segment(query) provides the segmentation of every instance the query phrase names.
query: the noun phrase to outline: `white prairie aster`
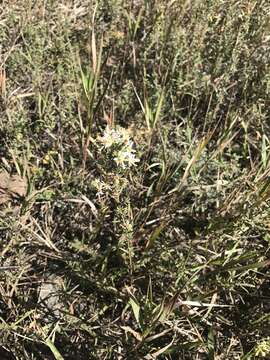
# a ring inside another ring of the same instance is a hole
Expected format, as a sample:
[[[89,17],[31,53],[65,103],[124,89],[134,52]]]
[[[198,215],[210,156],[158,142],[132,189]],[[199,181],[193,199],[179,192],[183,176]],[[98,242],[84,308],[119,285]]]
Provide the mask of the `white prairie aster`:
[[[107,151],[107,156],[112,157],[116,164],[124,169],[132,166],[136,164],[139,160],[135,155],[136,152],[133,148],[134,143],[130,138],[127,130],[123,128],[119,127],[113,129],[107,126],[104,131],[103,135],[98,138],[99,141]]]
[[[111,129],[108,125],[104,131],[103,136],[99,137],[99,141],[103,144],[105,148],[109,148],[114,145],[118,145],[122,143],[122,136],[120,132],[116,130],[112,129]]]
[[[128,149],[124,148],[118,152],[116,157],[114,159],[117,165],[121,166],[124,169],[128,167],[128,168],[136,164],[140,160],[137,158],[136,157],[134,153],[136,151],[132,149]]]
[[[129,137],[128,131],[124,128],[118,127],[115,129],[113,129],[108,126],[107,126],[104,131],[103,136],[99,136],[99,141],[103,144],[105,148],[108,148],[114,145],[120,146],[120,145],[124,146],[124,145],[128,146],[133,144]]]
[[[103,136],[99,137],[99,141],[103,144],[105,148],[108,148],[112,146],[115,142],[115,137],[113,133],[113,130],[111,129],[107,126],[105,130],[104,131]]]

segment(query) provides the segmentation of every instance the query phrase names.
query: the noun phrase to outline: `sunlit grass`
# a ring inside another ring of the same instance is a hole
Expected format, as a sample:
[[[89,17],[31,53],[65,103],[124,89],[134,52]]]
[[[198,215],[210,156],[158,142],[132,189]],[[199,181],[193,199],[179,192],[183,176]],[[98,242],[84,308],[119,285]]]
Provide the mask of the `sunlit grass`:
[[[269,120],[269,5],[267,1],[168,1],[152,1],[48,2],[9,1],[0,14],[1,53],[0,78],[1,141],[0,154],[0,232],[1,239],[0,294],[1,359],[225,359],[269,358],[269,246],[270,242],[269,181],[270,135]]]

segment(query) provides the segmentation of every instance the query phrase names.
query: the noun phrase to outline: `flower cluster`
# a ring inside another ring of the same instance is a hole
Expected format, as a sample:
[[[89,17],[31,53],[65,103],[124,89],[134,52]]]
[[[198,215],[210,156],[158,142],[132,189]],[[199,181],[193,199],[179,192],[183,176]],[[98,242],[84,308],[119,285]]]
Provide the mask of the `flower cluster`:
[[[120,127],[113,129],[108,126],[104,131],[103,136],[99,137],[99,140],[107,151],[107,152],[111,153],[113,159],[115,163],[123,169],[129,168],[135,165],[140,160],[136,156],[136,152],[133,146],[134,146],[133,142],[130,138],[128,133],[126,129]]]

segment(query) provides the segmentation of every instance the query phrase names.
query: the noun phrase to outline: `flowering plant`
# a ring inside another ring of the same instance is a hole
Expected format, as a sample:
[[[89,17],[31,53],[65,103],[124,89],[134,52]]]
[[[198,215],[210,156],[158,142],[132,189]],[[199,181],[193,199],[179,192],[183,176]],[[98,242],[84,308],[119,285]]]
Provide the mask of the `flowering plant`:
[[[135,165],[139,160],[136,156],[136,151],[134,148],[134,144],[129,135],[126,129],[120,127],[113,129],[107,126],[104,131],[103,135],[98,138],[99,141],[102,145],[104,149],[106,149],[107,153],[115,163],[123,169],[131,168],[130,167]]]

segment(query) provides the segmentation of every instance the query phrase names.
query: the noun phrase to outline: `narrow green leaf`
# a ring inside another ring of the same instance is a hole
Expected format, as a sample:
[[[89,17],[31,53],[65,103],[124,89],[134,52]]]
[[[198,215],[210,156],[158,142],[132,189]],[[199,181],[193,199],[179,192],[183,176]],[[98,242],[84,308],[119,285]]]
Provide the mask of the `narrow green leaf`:
[[[146,250],[150,249],[153,245],[156,239],[157,239],[164,228],[164,224],[162,224],[154,230],[150,236],[146,245]]]
[[[64,360],[64,359],[60,353],[55,346],[53,342],[49,339],[48,338],[45,342],[46,344],[50,349],[53,354],[55,359],[58,360]]]
[[[132,308],[134,316],[138,324],[139,326],[140,324],[140,307],[137,301],[135,300],[137,299],[130,298],[129,302]]]
[[[158,101],[157,107],[156,109],[154,118],[153,123],[153,128],[155,128],[157,123],[158,123],[160,116],[161,112],[164,99],[164,90],[162,90],[159,96]]]

